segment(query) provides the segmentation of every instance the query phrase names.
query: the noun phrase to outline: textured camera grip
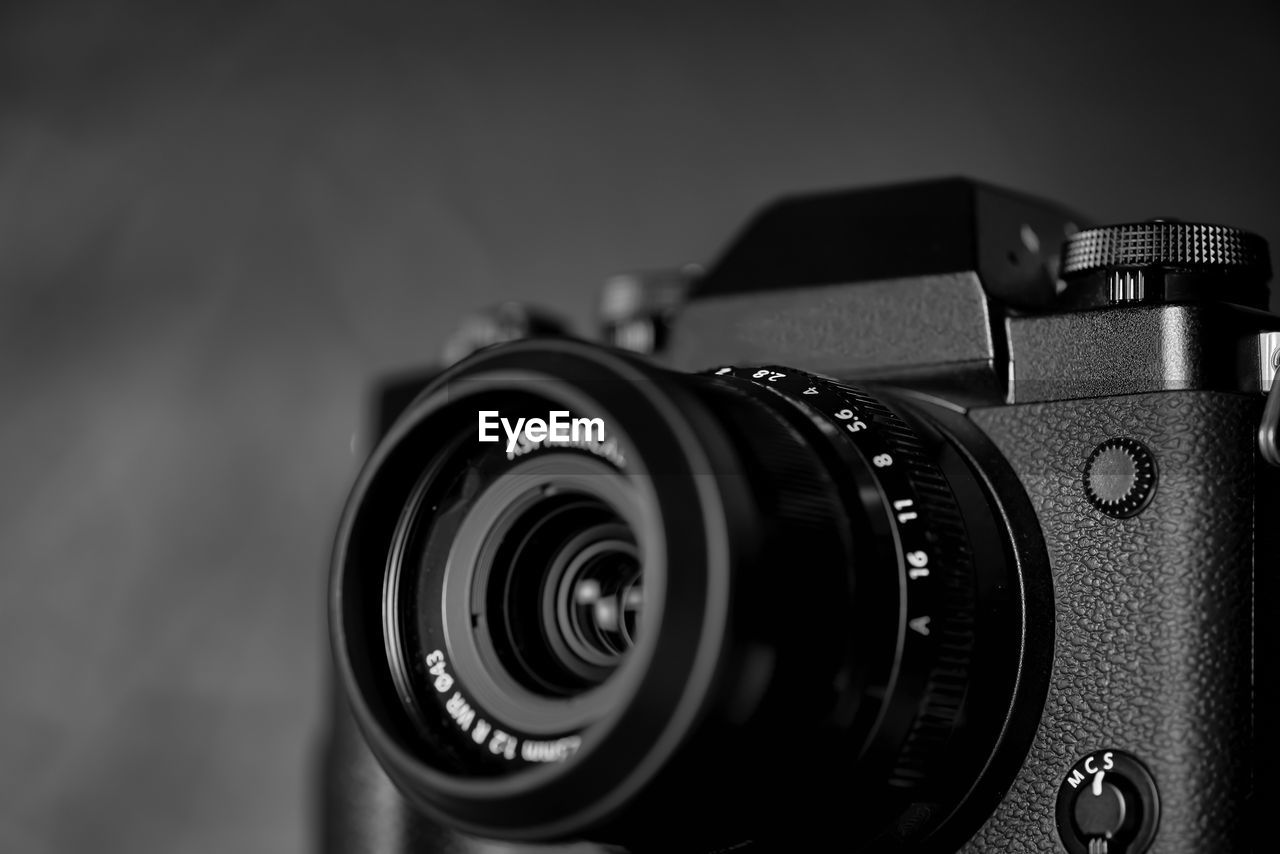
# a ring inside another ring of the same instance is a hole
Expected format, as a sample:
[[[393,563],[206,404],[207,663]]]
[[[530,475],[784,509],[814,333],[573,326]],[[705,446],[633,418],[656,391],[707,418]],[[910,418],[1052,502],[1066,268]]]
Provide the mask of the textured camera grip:
[[[1094,749],[1119,749],[1137,756],[1154,774],[1161,796],[1160,827],[1151,851],[1165,854],[1249,851],[1247,813],[1252,781],[1251,672],[1255,433],[1261,402],[1244,396],[1201,392],[1176,392],[1002,407],[970,412],[972,418],[1001,448],[1027,489],[1042,525],[1052,564],[1056,617],[1054,671],[1044,713],[1028,758],[999,808],[963,852],[1061,852],[1054,816],[1058,788],[1074,762]],[[1113,519],[1093,509],[1084,495],[1081,472],[1092,448],[1112,436],[1136,438],[1154,451],[1159,469],[1159,484],[1149,507],[1131,519]]]

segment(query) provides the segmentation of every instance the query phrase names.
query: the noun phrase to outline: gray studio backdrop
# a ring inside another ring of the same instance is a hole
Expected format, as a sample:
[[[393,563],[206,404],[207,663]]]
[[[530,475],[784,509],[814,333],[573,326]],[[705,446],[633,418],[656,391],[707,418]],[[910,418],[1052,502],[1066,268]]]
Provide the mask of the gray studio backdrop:
[[[1058,199],[1104,220],[1172,215],[1238,224],[1280,241],[1280,22],[1271,3],[1030,4],[894,3],[573,4],[476,0],[384,6],[364,3],[7,3],[0,15],[0,726],[0,850],[16,852],[302,852],[312,847],[308,801],[322,725],[326,654],[321,591],[331,527],[356,466],[365,382],[379,372],[423,363],[467,310],[509,298],[545,303],[587,328],[599,282],[613,271],[708,260],[753,207],[781,192],[961,173]]]

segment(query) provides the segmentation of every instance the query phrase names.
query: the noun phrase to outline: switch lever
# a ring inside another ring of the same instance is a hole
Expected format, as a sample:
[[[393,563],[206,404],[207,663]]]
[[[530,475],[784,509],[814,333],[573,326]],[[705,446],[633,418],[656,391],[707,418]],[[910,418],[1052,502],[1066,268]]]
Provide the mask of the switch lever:
[[[1264,340],[1275,339],[1274,348],[1271,353],[1269,366],[1274,372],[1258,433],[1259,449],[1263,459],[1272,465],[1280,467],[1280,333],[1271,333],[1264,336]]]

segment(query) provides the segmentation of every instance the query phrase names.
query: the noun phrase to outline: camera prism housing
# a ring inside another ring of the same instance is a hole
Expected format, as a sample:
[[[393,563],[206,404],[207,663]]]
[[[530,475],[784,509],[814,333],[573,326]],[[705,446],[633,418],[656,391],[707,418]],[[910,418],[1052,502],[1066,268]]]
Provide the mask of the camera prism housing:
[[[1264,460],[1280,319],[1266,311],[1270,270],[1265,241],[1237,229],[1161,220],[1095,229],[1060,207],[970,181],[953,179],[783,200],[760,213],[713,266],[689,276],[686,300],[674,308],[667,275],[658,310],[632,299],[633,315],[609,323],[654,348],[643,354],[545,333],[488,347],[452,366],[384,383],[377,411],[379,441],[354,488],[337,536],[330,596],[336,691],[324,776],[327,851],[609,851],[1188,852],[1248,852],[1276,745],[1265,720],[1274,703],[1274,605],[1280,477]]]

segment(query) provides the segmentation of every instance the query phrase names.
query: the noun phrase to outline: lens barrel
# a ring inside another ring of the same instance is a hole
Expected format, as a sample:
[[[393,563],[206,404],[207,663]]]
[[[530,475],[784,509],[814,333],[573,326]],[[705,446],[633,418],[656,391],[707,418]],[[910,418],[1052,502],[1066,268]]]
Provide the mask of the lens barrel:
[[[716,845],[806,833],[886,840],[925,837],[962,813],[961,804],[1002,784],[986,773],[1018,690],[1022,630],[1017,559],[989,486],[948,437],[919,412],[835,381],[782,367],[725,367],[695,376],[662,370],[621,352],[565,339],[510,343],[482,352],[445,373],[410,406],[372,455],[357,482],[337,536],[330,617],[337,669],[367,742],[402,792],[435,818],[467,833],[514,840],[595,839],[631,846]],[[600,427],[595,435],[555,441],[547,430],[483,443],[482,412],[525,423],[557,412]]]

